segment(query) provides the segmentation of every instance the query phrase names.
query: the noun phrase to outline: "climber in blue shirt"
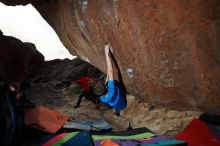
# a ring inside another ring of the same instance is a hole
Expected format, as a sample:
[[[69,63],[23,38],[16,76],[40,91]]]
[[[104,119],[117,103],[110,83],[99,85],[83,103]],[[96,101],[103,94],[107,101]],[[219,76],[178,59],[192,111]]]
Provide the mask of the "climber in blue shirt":
[[[110,53],[112,53],[111,49],[110,51],[110,46],[109,44],[105,46],[105,52],[107,67],[107,81],[108,79],[107,86],[107,94],[100,96],[101,103],[102,102],[108,104],[110,107],[114,108],[116,115],[119,116],[120,114],[120,112],[118,111],[125,109],[127,105],[126,96],[126,91],[122,87],[118,81],[114,80],[114,74],[113,67],[111,62]]]

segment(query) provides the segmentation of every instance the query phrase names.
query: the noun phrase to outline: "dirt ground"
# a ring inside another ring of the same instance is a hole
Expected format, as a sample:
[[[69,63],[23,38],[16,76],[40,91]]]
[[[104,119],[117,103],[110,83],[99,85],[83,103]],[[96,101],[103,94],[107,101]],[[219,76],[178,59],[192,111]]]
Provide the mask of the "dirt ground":
[[[58,111],[65,115],[67,115],[72,119],[83,121],[83,120],[90,121],[100,120],[104,120],[113,126],[113,131],[117,131],[124,130],[128,127],[129,121],[133,128],[146,127],[151,130],[155,133],[159,135],[165,135],[171,137],[175,137],[175,134],[183,130],[186,126],[194,117],[198,117],[201,113],[196,111],[181,111],[169,110],[165,108],[161,107],[156,107],[144,102],[139,101],[135,96],[129,95],[127,97],[128,105],[126,109],[122,111],[119,117],[112,113],[112,111],[102,111],[95,109],[95,105],[90,101],[83,98],[80,108],[75,109],[74,106],[76,104],[78,97],[80,93],[80,86],[73,84],[69,87],[58,90],[54,88],[57,83],[33,84],[32,85],[31,89],[28,93],[28,97],[34,104],[39,105],[45,106]]]

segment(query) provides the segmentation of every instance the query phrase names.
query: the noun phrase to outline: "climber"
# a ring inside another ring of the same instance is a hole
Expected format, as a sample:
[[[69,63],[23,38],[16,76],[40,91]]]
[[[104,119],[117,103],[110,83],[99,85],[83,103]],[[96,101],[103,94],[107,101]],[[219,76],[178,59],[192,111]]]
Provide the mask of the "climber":
[[[113,55],[109,44],[106,44],[104,50],[105,48],[105,52],[107,67],[107,81],[108,79],[107,86],[107,93],[104,95],[100,96],[100,99],[102,103],[106,103],[107,104],[115,110],[115,113],[118,117],[120,114],[120,110],[125,109],[127,105],[126,94],[127,91],[122,80],[119,68]],[[114,62],[118,71],[118,74],[119,82],[115,80],[114,79],[114,74],[113,67],[111,61],[112,58]],[[111,59],[110,57],[111,55]]]

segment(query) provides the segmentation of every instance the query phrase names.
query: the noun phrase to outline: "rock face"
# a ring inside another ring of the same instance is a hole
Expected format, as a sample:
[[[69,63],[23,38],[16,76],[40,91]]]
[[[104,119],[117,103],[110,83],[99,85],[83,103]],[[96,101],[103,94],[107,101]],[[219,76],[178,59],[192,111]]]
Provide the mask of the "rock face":
[[[48,22],[55,30],[64,44],[72,54],[75,54],[99,68],[105,72],[104,44],[110,42],[113,47],[114,53],[122,72],[124,80],[130,93],[134,94],[149,102],[175,108],[187,108],[191,107],[209,112],[220,114],[220,52],[220,0],[214,0],[210,1],[204,0],[195,0],[191,1],[187,0],[140,0],[136,1],[128,0],[48,0],[33,4]]]
[[[2,35],[4,34],[0,34],[0,80],[3,80],[9,82],[21,82],[28,78],[29,77],[33,77],[37,75],[41,70],[43,68],[44,62],[44,57],[41,53],[37,51],[35,45],[30,43],[24,43],[17,39],[13,37],[7,36]]]
[[[90,64],[79,58],[76,58],[72,60],[66,59],[62,60],[58,59],[50,61],[46,61],[43,69],[33,80],[38,83],[57,82],[65,80],[67,81],[71,81],[80,79],[80,77],[87,77],[96,78],[94,79],[100,78],[100,79],[104,77],[104,75],[101,71]]]

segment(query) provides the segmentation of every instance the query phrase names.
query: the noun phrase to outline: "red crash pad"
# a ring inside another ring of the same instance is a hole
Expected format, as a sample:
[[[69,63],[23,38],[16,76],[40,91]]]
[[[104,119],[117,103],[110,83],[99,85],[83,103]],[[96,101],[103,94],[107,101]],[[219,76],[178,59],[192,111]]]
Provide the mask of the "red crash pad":
[[[211,129],[209,129],[208,125],[204,122],[198,119],[193,119],[191,123],[180,133],[176,135],[176,139],[186,141],[188,144],[188,146],[220,146],[220,142],[215,136],[212,132]]]

